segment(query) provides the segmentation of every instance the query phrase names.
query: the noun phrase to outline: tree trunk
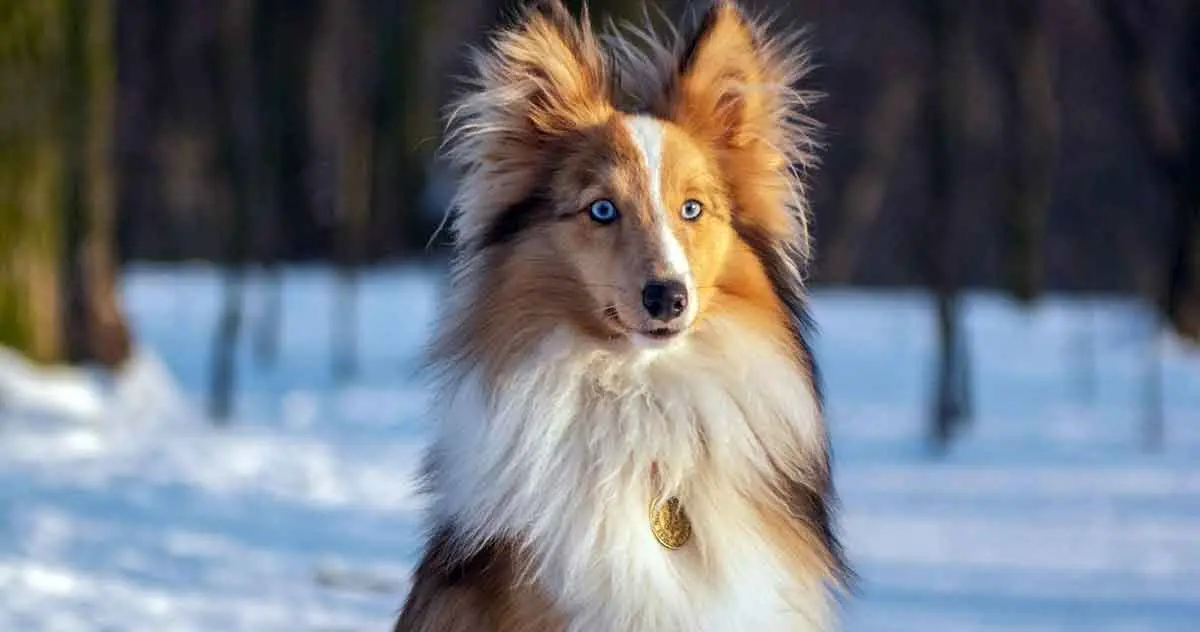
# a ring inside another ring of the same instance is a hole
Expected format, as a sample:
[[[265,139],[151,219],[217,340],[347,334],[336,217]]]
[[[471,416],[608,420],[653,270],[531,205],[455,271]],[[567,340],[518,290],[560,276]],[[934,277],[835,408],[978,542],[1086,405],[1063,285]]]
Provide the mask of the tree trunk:
[[[1164,388],[1163,383],[1162,330],[1159,313],[1149,313],[1147,317],[1148,322],[1147,331],[1146,361],[1144,380],[1144,403],[1143,446],[1145,450],[1151,452],[1160,451],[1164,445],[1165,433],[1163,402]]]
[[[21,96],[0,102],[0,344],[12,347],[39,362],[95,362],[116,368],[130,353],[130,337],[117,299],[114,238],[112,137],[115,77],[112,3],[108,0],[21,0],[0,6],[0,93]]]
[[[313,104],[313,123],[321,151],[331,163],[333,189],[332,212],[335,228],[334,259],[336,270],[334,297],[330,319],[332,372],[336,379],[343,380],[352,376],[357,368],[357,330],[358,272],[363,260],[371,208],[372,164],[375,129],[372,106],[379,68],[372,56],[373,41],[388,41],[370,27],[363,0],[348,2],[324,0],[321,12],[320,30],[312,57],[313,93],[321,96]],[[412,44],[411,40],[401,37],[401,41]]]
[[[962,137],[960,130],[965,104],[961,90],[962,65],[965,57],[965,38],[963,9],[958,0],[924,0],[923,9],[931,50],[931,84],[926,105],[926,126],[929,144],[927,168],[930,204],[924,219],[921,259],[926,281],[935,297],[939,351],[934,400],[931,412],[931,436],[935,448],[944,450],[968,413],[969,383],[966,351],[967,345],[961,326],[960,294],[961,282],[958,271],[961,263],[959,223],[955,197],[958,178],[956,153]]]
[[[1095,405],[1097,392],[1097,323],[1096,314],[1098,309],[1092,298],[1080,299],[1077,304],[1083,313],[1077,313],[1080,318],[1076,332],[1076,341],[1075,350],[1076,354],[1075,373],[1077,387],[1076,391],[1081,404],[1089,407]]]
[[[331,318],[333,325],[333,372],[336,378],[344,380],[353,376],[358,368],[358,274],[362,264],[366,238],[365,231],[369,220],[371,177],[371,132],[368,125],[360,122],[361,118],[349,113],[339,141],[338,156],[338,201],[339,231],[336,257],[338,288]]]
[[[359,117],[348,115],[350,120],[344,129],[338,152],[338,188],[339,242],[337,246],[338,291],[332,316],[333,327],[333,371],[336,378],[344,380],[353,376],[358,370],[358,274],[362,265],[366,239],[366,229],[369,221],[371,178],[371,129]]]
[[[1191,106],[1184,112],[1190,112],[1190,120],[1180,121],[1186,135],[1184,163],[1177,184],[1171,226],[1172,239],[1167,277],[1166,312],[1175,330],[1196,343],[1200,343],[1200,3],[1192,2],[1187,5],[1187,20],[1186,45],[1182,64],[1188,99]]]
[[[115,247],[115,200],[113,147],[115,72],[113,33],[113,6],[110,0],[67,0],[67,44],[65,118],[66,144],[66,171],[63,230],[64,234],[64,337],[67,343],[66,355],[72,362],[94,362],[110,368],[119,367],[131,353],[130,335],[118,300]]]
[[[447,12],[438,12],[435,0],[407,0],[394,2],[375,0],[371,12],[376,19],[373,36],[380,49],[372,92],[370,164],[371,192],[370,233],[397,235],[408,250],[424,247],[431,231],[422,215],[421,197],[426,185],[426,169],[432,144],[420,142],[437,136],[436,74],[428,71],[429,65],[437,65],[439,61],[428,59],[429,41],[436,41],[439,17],[451,18]]]
[[[283,277],[275,253],[268,253],[261,281],[261,310],[257,324],[254,342],[255,360],[262,366],[270,366],[277,363],[282,334],[283,313],[282,309]]]
[[[310,60],[319,6],[318,0],[255,0],[254,5],[254,55],[258,72],[257,114],[261,140],[260,162],[265,180],[262,184],[263,224],[270,232],[263,237],[270,240],[269,271],[274,272],[275,259],[290,257],[307,258],[326,250],[328,235],[315,210],[313,185],[311,176],[314,160],[314,141],[311,133],[308,91],[310,87]]]
[[[59,206],[61,198],[62,156],[56,116],[59,110],[61,94],[57,72],[63,61],[62,41],[54,35],[63,33],[63,9],[60,2],[24,1],[0,5],[0,94],[17,95],[21,98],[0,98],[0,345],[8,346],[39,362],[54,362],[62,360],[61,311],[59,292],[60,258]]]
[[[1130,115],[1146,155],[1170,194],[1172,207],[1168,230],[1161,240],[1167,255],[1160,263],[1153,298],[1167,322],[1180,336],[1200,342],[1200,137],[1200,123],[1195,100],[1200,98],[1200,12],[1194,2],[1187,5],[1187,44],[1184,48],[1183,73],[1185,85],[1193,102],[1190,108],[1173,107],[1160,62],[1155,56],[1152,43],[1156,33],[1153,21],[1160,18],[1158,5],[1126,2],[1122,0],[1103,0],[1100,8],[1123,73]]]
[[[236,384],[236,349],[242,325],[244,279],[247,264],[248,222],[257,204],[262,179],[261,164],[256,155],[258,145],[255,100],[255,81],[251,52],[251,34],[254,0],[225,0],[221,19],[219,63],[212,81],[220,96],[218,118],[221,171],[226,185],[222,208],[226,232],[223,264],[226,277],[224,302],[214,341],[213,368],[210,397],[210,413],[213,421],[224,422],[231,415]]]
[[[320,231],[311,202],[312,196],[305,176],[312,153],[306,93],[309,83],[309,59],[318,8],[314,0],[256,0],[253,14],[253,53],[257,76],[257,118],[260,142],[258,159],[261,166],[260,205],[256,210],[256,250],[263,264],[263,305],[255,333],[255,357],[260,364],[267,365],[278,360],[284,313],[282,309],[283,276],[280,270],[280,260],[290,256],[309,254],[304,251],[315,242]],[[298,243],[302,244],[296,251],[288,248]]]
[[[31,138],[0,145],[0,345],[7,346],[38,362],[54,363],[64,360],[61,321],[59,235],[59,207],[61,180],[61,155],[57,143],[51,139],[30,134]]]
[[[1038,0],[1011,0],[1002,5],[1010,28],[1006,33],[1009,38],[1004,65],[1005,89],[1010,101],[1014,146],[1008,157],[1007,211],[1004,216],[1003,257],[1005,284],[1011,293],[1021,302],[1031,302],[1041,293],[1044,280],[1044,245],[1047,213],[1052,200],[1058,135],[1058,105],[1054,91],[1050,44],[1043,15],[1043,4]]]

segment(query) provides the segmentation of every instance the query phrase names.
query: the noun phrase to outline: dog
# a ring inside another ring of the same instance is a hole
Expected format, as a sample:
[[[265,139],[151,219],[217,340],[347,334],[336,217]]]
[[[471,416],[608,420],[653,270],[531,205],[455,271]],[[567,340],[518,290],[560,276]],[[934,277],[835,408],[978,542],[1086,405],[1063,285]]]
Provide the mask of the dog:
[[[730,1],[716,2],[687,34],[626,26],[594,34],[586,11],[576,20],[557,0],[530,7],[475,54],[470,88],[449,110],[446,154],[462,174],[449,219],[456,248],[445,315],[431,349],[438,396],[425,476],[431,500],[429,539],[394,630],[408,632],[487,631],[810,631],[830,629],[847,572],[833,523],[834,497],[803,283],[810,248],[803,171],[814,164],[814,125],[806,113],[812,96],[794,87],[808,69],[797,35],[773,36]]]

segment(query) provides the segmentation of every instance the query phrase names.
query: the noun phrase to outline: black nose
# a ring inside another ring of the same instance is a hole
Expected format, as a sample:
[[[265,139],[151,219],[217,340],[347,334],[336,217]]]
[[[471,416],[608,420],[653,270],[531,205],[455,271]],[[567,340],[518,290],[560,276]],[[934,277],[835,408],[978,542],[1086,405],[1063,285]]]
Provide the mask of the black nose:
[[[678,317],[685,311],[688,301],[688,295],[686,285],[676,280],[670,280],[660,279],[647,282],[642,293],[643,304],[650,316],[655,320],[669,321]]]

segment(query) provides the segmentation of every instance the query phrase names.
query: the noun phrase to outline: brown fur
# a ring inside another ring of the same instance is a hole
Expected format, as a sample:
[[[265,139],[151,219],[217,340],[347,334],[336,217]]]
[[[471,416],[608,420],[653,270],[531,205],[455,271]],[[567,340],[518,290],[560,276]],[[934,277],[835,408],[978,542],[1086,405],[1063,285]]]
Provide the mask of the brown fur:
[[[414,583],[394,632],[453,632],[464,631],[525,632],[555,632],[563,629],[561,618],[535,586],[520,580],[518,572],[520,555],[513,544],[505,542],[494,543],[464,560],[454,554],[448,530],[435,536],[414,576]]]

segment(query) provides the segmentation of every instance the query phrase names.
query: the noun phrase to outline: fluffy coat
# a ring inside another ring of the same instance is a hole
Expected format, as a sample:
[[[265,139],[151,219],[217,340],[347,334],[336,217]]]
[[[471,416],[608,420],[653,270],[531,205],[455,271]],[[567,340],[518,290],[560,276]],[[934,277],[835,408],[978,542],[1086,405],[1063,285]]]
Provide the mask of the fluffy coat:
[[[809,238],[800,168],[813,164],[807,94],[793,89],[807,66],[793,39],[772,38],[731,2],[717,2],[689,34],[659,37],[651,29],[614,31],[601,43],[585,16],[577,22],[555,1],[528,10],[476,57],[475,82],[450,114],[448,153],[463,173],[451,223],[457,246],[448,311],[433,352],[439,392],[434,439],[428,455],[431,536],[396,631],[632,631],[825,630],[831,625],[832,592],[848,575],[831,525],[832,486],[802,283]],[[641,314],[636,296],[646,278],[684,278],[691,299],[681,317],[667,327]],[[693,539],[677,551],[662,547],[649,531],[650,506],[669,496],[678,498],[692,522]],[[603,227],[585,217],[589,200],[610,199],[623,210],[620,221]],[[703,202],[703,217],[681,219],[674,210],[683,200]]]

